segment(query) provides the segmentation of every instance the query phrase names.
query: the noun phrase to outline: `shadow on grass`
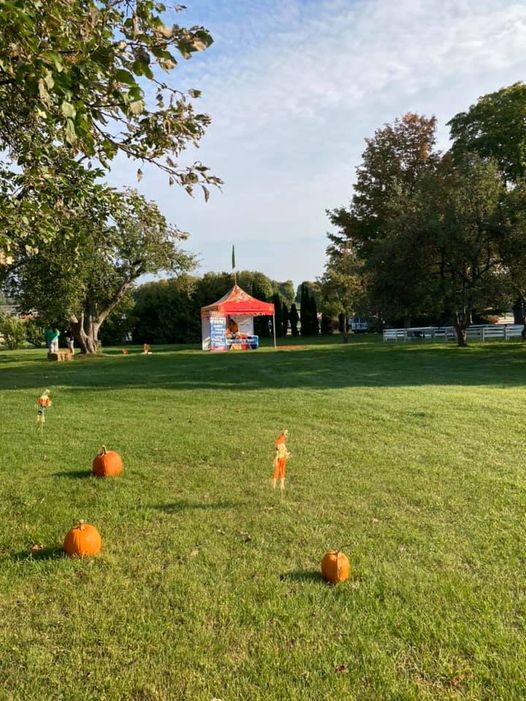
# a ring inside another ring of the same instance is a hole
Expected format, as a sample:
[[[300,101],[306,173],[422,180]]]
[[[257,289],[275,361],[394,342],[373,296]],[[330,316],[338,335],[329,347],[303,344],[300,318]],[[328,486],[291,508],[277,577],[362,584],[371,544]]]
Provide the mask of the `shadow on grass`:
[[[53,477],[59,477],[71,479],[82,479],[87,478],[94,477],[91,471],[87,470],[77,470],[73,471],[68,471],[56,472],[51,475]]]
[[[0,390],[40,389],[44,386],[81,389],[104,392],[110,389],[123,389],[220,390],[237,395],[242,391],[295,388],[319,390],[352,387],[398,387],[432,385],[487,386],[506,387],[523,386],[526,361],[526,344],[511,342],[499,342],[473,345],[462,350],[452,344],[408,345],[389,345],[377,340],[356,340],[345,345],[332,342],[308,345],[299,353],[275,352],[265,348],[255,353],[239,353],[209,354],[187,347],[163,348],[161,352],[148,357],[140,353],[127,356],[108,354],[94,360],[90,358],[69,363],[49,363],[45,360],[36,362],[32,351],[0,353]]]
[[[242,505],[242,502],[226,501],[212,503],[202,502],[193,502],[185,500],[181,500],[165,504],[159,504],[151,505],[150,508],[165,512],[166,513],[174,513],[189,510],[202,510],[231,509]]]
[[[65,553],[62,547],[57,546],[53,546],[34,551],[29,549],[17,553],[12,555],[12,559],[19,562],[30,561],[39,561],[61,559],[66,557]]]
[[[282,574],[279,577],[281,581],[310,582],[317,582],[326,585],[326,583],[321,574],[320,570],[298,570]]]

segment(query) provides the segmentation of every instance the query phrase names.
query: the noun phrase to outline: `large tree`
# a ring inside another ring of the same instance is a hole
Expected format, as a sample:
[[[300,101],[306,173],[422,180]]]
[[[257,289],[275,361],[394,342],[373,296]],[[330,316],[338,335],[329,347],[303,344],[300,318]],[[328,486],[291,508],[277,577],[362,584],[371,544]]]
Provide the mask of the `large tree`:
[[[208,47],[213,39],[203,27],[185,27],[169,22],[169,13],[162,2],[154,0],[36,0],[32,2],[0,2],[0,148],[4,154],[0,170],[0,191],[4,196],[0,229],[0,251],[5,265],[13,256],[11,249],[19,244],[37,247],[57,234],[55,205],[62,199],[62,175],[66,181],[71,170],[78,174],[79,165],[108,167],[114,157],[121,154],[138,161],[153,163],[167,172],[170,182],[181,185],[190,192],[197,185],[203,185],[207,197],[206,184],[218,182],[200,162],[188,166],[179,163],[179,157],[188,144],[197,144],[209,122],[209,117],[194,110],[192,100],[199,96],[199,90],[180,91],[167,79],[181,60]]]
[[[526,176],[526,84],[519,82],[483,96],[465,112],[457,114],[449,122],[452,143],[452,153],[455,158],[462,159],[467,154],[476,154],[484,158],[491,158],[497,163],[503,180],[511,192]],[[506,256],[511,268],[520,273],[524,258],[524,245],[522,237],[512,236],[516,250],[507,247]],[[514,313],[516,322],[521,324],[526,316],[526,298],[523,285],[518,284],[515,289]],[[514,273],[513,279],[518,281],[521,276]],[[517,198],[511,197],[512,202],[517,203]]]
[[[461,158],[468,153],[477,154],[482,157],[493,159],[497,164],[505,180],[512,183],[526,176],[526,84],[518,82],[512,85],[483,96],[465,112],[456,115],[448,122],[452,142],[452,154]]]
[[[400,266],[411,270],[416,277],[412,290],[419,295],[420,304],[427,304],[427,310],[437,316],[450,317],[456,330],[458,345],[467,346],[467,329],[474,311],[481,312],[502,303],[510,294],[510,278],[503,260],[501,248],[505,232],[502,225],[501,207],[503,184],[496,164],[474,157],[456,163],[446,154],[436,171],[423,174],[410,197],[406,193],[393,204],[389,221],[390,239],[397,244],[390,247],[390,265],[395,269]]]
[[[340,241],[336,235],[329,235],[333,242],[327,250],[328,258],[324,274],[319,280],[319,284],[321,300],[321,308],[325,315],[331,318],[343,316],[343,341],[348,342],[348,324],[350,316],[363,304],[364,296],[364,288],[363,265],[357,257],[350,241]]]
[[[514,307],[515,321],[523,324],[522,338],[526,341],[526,177],[516,182],[516,186],[508,192],[501,207],[504,232],[501,242],[501,252],[504,264],[509,275],[513,292],[517,299]]]
[[[326,301],[331,297],[334,304],[339,297],[340,314],[347,313],[351,301],[360,285],[362,304],[367,295],[372,306],[369,311],[381,318],[403,317],[408,321],[414,306],[415,299],[410,285],[405,284],[411,276],[411,266],[401,265],[397,273],[393,270],[389,245],[392,238],[392,209],[394,200],[405,196],[410,197],[423,174],[434,169],[439,159],[439,154],[434,150],[436,118],[407,113],[402,117],[376,131],[373,137],[367,140],[361,163],[357,170],[357,178],[350,207],[342,207],[326,212],[336,231],[329,235],[328,270],[332,270],[331,275],[325,279]],[[393,287],[399,293],[393,295]]]
[[[434,152],[436,119],[408,113],[402,117],[376,131],[372,139],[366,139],[366,148],[362,156],[362,161],[357,170],[357,177],[350,206],[338,208],[328,212],[330,221],[340,232],[343,240],[351,240],[357,253],[367,255],[370,248],[382,234],[393,193],[401,189],[406,192],[411,192],[419,176],[434,163],[439,156]]]
[[[179,272],[192,266],[192,258],[181,249],[179,242],[187,236],[168,223],[155,204],[147,201],[134,190],[117,193],[107,188],[95,188],[91,198],[85,201],[85,211],[75,219],[67,235],[58,236],[45,247],[37,251],[27,250],[10,276],[10,285],[22,308],[37,311],[42,318],[49,322],[67,321],[72,327],[82,350],[87,353],[97,353],[100,328],[134,282],[143,274],[164,271]]]
[[[279,294],[283,301],[288,305],[292,304],[295,299],[296,291],[292,280],[288,280],[284,282],[273,281],[272,280],[273,294]]]

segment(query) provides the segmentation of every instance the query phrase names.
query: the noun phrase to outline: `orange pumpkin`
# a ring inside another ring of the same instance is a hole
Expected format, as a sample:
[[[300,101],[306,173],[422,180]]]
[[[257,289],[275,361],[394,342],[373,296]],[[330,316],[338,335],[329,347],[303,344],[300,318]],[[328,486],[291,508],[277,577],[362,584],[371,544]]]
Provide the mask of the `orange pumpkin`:
[[[103,445],[100,451],[93,461],[92,466],[92,473],[99,477],[112,477],[120,475],[123,470],[123,463],[119,454],[114,451],[108,451]]]
[[[67,554],[72,557],[76,556],[81,558],[88,557],[98,554],[101,549],[101,538],[97,529],[93,526],[83,521],[79,521],[79,523],[70,530],[67,534],[64,541],[64,549]]]
[[[344,581],[349,578],[350,568],[350,564],[346,555],[338,550],[331,550],[325,554],[321,564],[321,568],[324,579],[333,584]]]

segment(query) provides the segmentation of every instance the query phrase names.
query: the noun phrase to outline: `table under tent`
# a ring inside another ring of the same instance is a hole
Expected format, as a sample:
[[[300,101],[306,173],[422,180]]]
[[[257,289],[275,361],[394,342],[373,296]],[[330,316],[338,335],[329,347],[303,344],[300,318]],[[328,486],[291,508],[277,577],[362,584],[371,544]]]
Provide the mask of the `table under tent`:
[[[276,346],[275,327],[275,309],[272,303],[263,302],[252,297],[236,284],[221,299],[214,303],[201,308],[202,336],[202,349],[208,351],[253,350],[259,348],[259,337],[254,334],[254,316],[273,316],[274,347]]]

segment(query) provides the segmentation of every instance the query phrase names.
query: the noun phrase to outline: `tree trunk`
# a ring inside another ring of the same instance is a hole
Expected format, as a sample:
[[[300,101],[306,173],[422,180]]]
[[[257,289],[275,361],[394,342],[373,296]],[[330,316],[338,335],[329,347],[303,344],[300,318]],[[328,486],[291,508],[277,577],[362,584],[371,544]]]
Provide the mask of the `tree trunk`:
[[[101,326],[122,298],[132,282],[132,277],[124,282],[107,305],[102,311],[98,312],[96,304],[92,298],[87,298],[85,304],[85,309],[79,317],[73,314],[70,318],[71,326],[82,353],[89,355],[97,354],[99,350],[99,343],[98,334]]]
[[[347,312],[345,312],[343,318],[343,344],[347,344],[349,340],[349,316]]]
[[[89,312],[83,313],[79,319],[76,317],[71,317],[70,322],[77,342],[80,348],[82,354],[92,355],[98,353],[99,345],[98,334],[100,327],[99,321]]]
[[[526,316],[526,300],[521,295],[515,302],[513,306],[514,322],[516,324],[523,324]]]
[[[468,347],[467,334],[467,328],[469,327],[471,319],[471,315],[464,311],[460,311],[455,313],[454,323],[454,327],[457,335],[457,343],[458,347]]]

